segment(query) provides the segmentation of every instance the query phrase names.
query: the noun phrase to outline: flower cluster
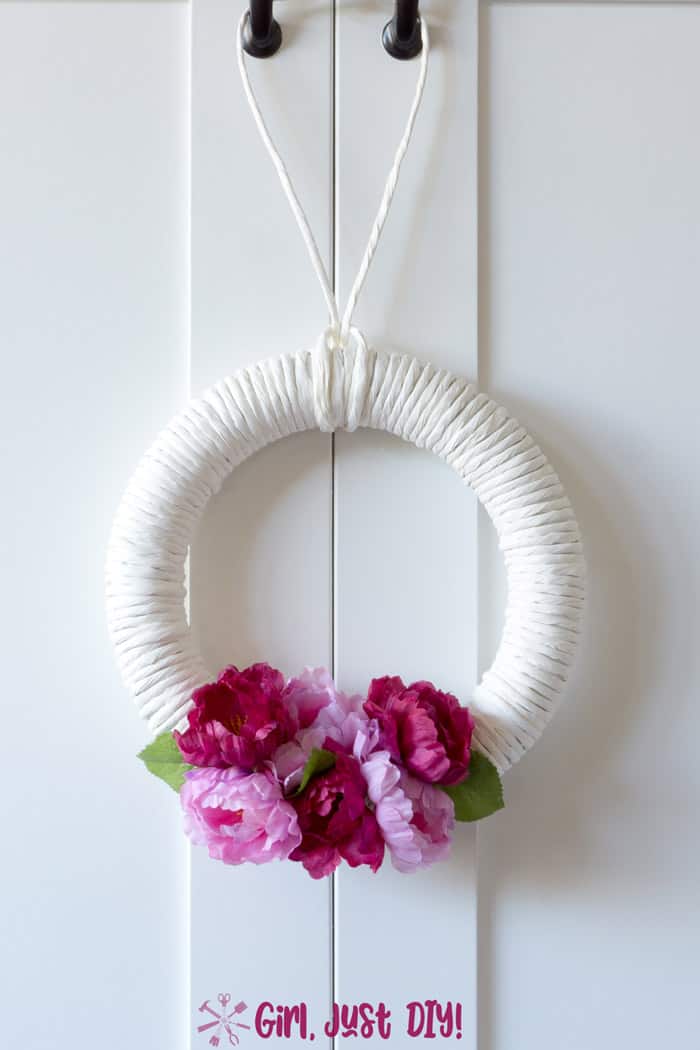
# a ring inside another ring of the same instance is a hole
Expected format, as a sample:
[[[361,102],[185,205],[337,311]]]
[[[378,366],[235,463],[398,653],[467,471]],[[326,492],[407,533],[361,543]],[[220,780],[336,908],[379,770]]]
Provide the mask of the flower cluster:
[[[194,844],[206,846],[211,856],[229,864],[287,859],[301,863],[314,879],[330,875],[343,859],[353,867],[364,865],[377,872],[387,851],[395,868],[409,873],[448,856],[456,819],[474,820],[502,806],[497,775],[485,756],[471,750],[473,718],[455,697],[423,681],[407,685],[398,677],[374,678],[365,697],[340,693],[326,669],[307,670],[288,681],[270,665],[260,662],[243,670],[228,666],[216,681],[195,691],[185,730],[163,735],[141,754],[149,769],[180,790],[186,833]]]

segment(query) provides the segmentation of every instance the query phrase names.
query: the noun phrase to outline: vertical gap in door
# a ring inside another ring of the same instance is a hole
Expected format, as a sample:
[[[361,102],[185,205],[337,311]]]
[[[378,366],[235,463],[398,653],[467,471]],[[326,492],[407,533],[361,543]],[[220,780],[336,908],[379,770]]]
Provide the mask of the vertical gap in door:
[[[186,215],[185,311],[187,328],[186,337],[185,376],[185,389],[188,397],[192,397],[192,274],[193,270],[192,253],[192,235],[193,221],[192,192],[193,178],[192,174],[193,72],[193,5],[189,4],[187,20],[187,41],[186,88],[185,104],[186,110],[185,124],[186,128],[185,159],[187,184],[185,189]],[[189,1033],[193,1014],[192,984],[192,844],[185,840],[183,846],[185,871],[184,884],[184,924],[185,964],[183,999],[183,1033]],[[190,550],[188,546],[184,569],[185,610],[188,626],[191,622],[190,593]],[[186,1036],[187,1046],[191,1045],[191,1037]]]
[[[331,0],[331,81],[330,85],[331,99],[331,125],[330,134],[331,156],[331,184],[330,189],[331,203],[330,245],[331,261],[331,282],[334,295],[338,298],[339,274],[337,223],[337,46],[338,20],[337,0]],[[335,681],[337,667],[336,652],[336,564],[336,452],[335,433],[331,433],[330,440],[331,467],[330,516],[331,524],[330,547],[331,564],[330,579],[330,599],[331,673]],[[336,995],[336,947],[337,885],[335,872],[331,875],[329,893],[330,946],[330,1008],[327,1016],[331,1017]],[[336,1050],[337,1044],[335,1035],[331,1039],[332,1050]]]

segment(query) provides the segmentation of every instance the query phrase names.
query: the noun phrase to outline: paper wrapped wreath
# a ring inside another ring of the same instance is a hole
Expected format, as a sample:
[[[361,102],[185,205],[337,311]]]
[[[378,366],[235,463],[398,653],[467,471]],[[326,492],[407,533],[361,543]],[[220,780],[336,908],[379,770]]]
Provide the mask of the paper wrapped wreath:
[[[584,566],[578,525],[558,477],[533,439],[506,411],[464,379],[407,356],[373,350],[350,321],[381,232],[422,95],[427,68],[428,38],[425,22],[419,80],[408,121],[357,278],[342,320],[308,223],[261,116],[246,74],[241,41],[245,15],[238,32],[238,59],[246,96],[302,231],[329,306],[330,325],[314,348],[253,365],[217,383],[169,424],[144,457],[129,484],[114,523],[107,565],[108,619],[121,671],[156,739],[141,755],[149,769],[180,792],[188,836],[225,863],[300,860],[314,878],[330,874],[342,859],[377,870],[387,852],[397,869],[409,872],[446,856],[456,820],[477,820],[503,806],[499,776],[539,739],[564,686],[576,646],[583,600]],[[467,706],[427,681],[408,683],[389,675],[372,681],[365,696],[345,696],[324,669],[308,670],[289,680],[267,664],[225,669],[215,681],[203,662],[186,617],[184,575],[188,547],[207,504],[236,466],[268,444],[309,428],[354,430],[360,426],[383,430],[441,457],[473,489],[494,524],[506,562],[508,590],[505,630],[495,659]]]

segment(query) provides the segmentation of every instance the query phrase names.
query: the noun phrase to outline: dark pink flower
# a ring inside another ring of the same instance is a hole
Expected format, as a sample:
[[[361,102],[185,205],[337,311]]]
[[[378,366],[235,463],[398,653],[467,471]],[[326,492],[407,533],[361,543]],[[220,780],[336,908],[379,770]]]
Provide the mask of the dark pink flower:
[[[468,775],[471,739],[474,723],[469,711],[451,694],[439,691],[429,682],[421,681],[405,686],[401,678],[388,676],[372,680],[364,708],[368,716],[377,720],[381,731],[382,743],[394,760],[399,762],[413,775],[424,782],[451,785],[461,782]]]
[[[258,663],[241,671],[232,666],[225,669],[216,682],[203,686],[193,694],[194,707],[188,712],[188,728],[182,733],[175,731],[174,735],[184,759],[194,766],[223,768],[233,766],[246,771],[258,770],[279,747],[293,737],[298,728],[297,713],[286,702],[284,676],[266,663]]]
[[[368,865],[374,872],[381,866],[384,853],[384,841],[374,813],[367,807],[367,785],[359,763],[354,757],[336,751],[336,763],[332,769],[314,778],[302,794],[289,800],[295,808],[302,837],[301,843],[290,855],[291,860],[300,861],[313,878],[318,879],[330,874],[344,858],[352,867]],[[334,751],[337,746],[329,738],[323,745]]]

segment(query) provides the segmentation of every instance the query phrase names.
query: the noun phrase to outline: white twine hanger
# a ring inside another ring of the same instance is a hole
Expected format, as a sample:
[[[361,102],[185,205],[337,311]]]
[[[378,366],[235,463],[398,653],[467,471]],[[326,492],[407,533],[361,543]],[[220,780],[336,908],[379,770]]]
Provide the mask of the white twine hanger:
[[[154,733],[183,725],[195,689],[216,677],[204,663],[185,612],[185,561],[198,523],[208,503],[235,467],[266,445],[303,430],[367,427],[385,431],[439,456],[475,492],[494,524],[506,564],[508,591],[504,631],[494,662],[467,702],[476,720],[475,743],[504,772],[541,736],[563,690],[578,642],[583,605],[585,568],[578,524],[561,482],[536,442],[509,413],[463,378],[409,356],[370,349],[352,322],[352,314],[382,233],[424,89],[429,49],[427,26],[422,20],[423,50],[414,99],[361,264],[342,318],[312,233],[283,162],[267,130],[248,79],[242,49],[243,16],[238,29],[238,60],[248,101],[303,236],[326,299],[331,323],[315,347],[253,364],[216,383],[169,424],[146,453],[130,481],[114,521],[107,558],[106,581],[108,622],[122,676]]]
[[[243,44],[245,26],[251,14],[246,10],[239,21],[237,35],[237,60],[245,94],[257,128],[278,175],[284,192],[304,241],[311,261],[320,283],[328,308],[330,321],[329,340],[334,348],[343,348],[346,344],[358,299],[363,287],[385,225],[396,189],[401,167],[410,143],[424,91],[427,74],[429,54],[429,36],[427,24],[421,19],[422,45],[418,78],[406,125],[386,181],[378,210],[360,266],[349,294],[345,310],[341,319],[338,303],[306,214],[300,202],[287,169],[266,125],[248,75]]]

